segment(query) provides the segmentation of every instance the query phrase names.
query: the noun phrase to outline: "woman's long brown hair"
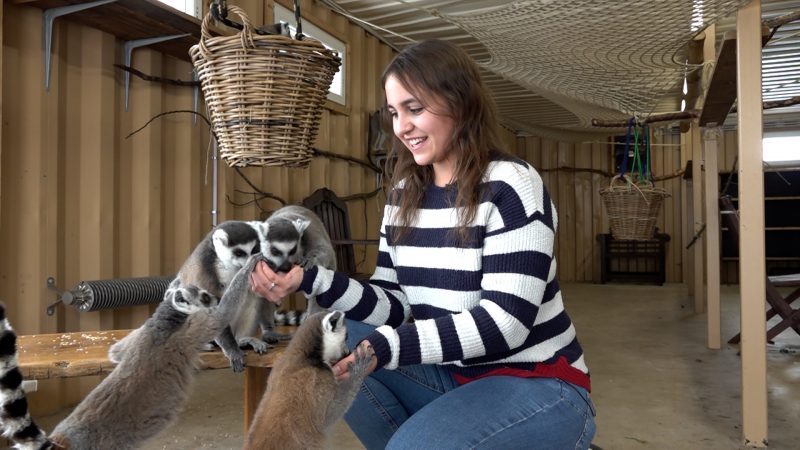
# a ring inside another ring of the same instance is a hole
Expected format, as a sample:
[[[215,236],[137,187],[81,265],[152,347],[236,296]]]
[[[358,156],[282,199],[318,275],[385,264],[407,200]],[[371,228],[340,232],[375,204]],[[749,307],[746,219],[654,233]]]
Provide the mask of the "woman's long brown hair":
[[[458,237],[461,242],[466,242],[468,234],[467,226],[475,219],[480,201],[479,185],[489,163],[491,152],[503,152],[499,134],[495,104],[481,78],[477,64],[458,46],[442,40],[427,40],[404,49],[395,57],[384,71],[381,80],[383,87],[390,76],[395,77],[429,112],[450,117],[455,122],[449,151],[455,155],[454,180],[457,184],[456,207],[458,211]],[[431,165],[417,166],[412,154],[395,135],[387,161],[395,161],[387,167],[393,187],[403,181],[402,195],[389,201],[398,205],[398,223],[401,227],[392,240],[400,240],[414,223],[427,185],[433,182],[433,169]]]

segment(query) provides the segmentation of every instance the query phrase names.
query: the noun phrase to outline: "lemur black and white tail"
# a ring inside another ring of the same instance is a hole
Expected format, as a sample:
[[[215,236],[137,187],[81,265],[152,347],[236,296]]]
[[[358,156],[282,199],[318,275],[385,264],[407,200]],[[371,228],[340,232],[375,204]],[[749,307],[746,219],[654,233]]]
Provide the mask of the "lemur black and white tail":
[[[18,367],[16,342],[18,338],[6,318],[4,305],[0,302],[0,426],[2,430],[2,435],[16,443],[15,448],[25,450],[41,450],[55,448],[53,444],[35,423],[29,414],[27,399],[22,387],[22,376]]]

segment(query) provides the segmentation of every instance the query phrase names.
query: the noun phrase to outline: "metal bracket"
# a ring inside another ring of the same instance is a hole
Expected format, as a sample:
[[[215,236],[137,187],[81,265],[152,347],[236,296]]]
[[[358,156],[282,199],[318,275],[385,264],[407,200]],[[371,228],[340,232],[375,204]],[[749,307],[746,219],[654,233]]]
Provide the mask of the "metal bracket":
[[[191,35],[191,33],[184,33],[186,34],[173,35],[157,37],[126,41],[124,44],[124,65],[131,68],[131,55],[133,50],[137,48],[161,42],[185,37]],[[125,111],[128,111],[130,78],[130,72],[125,71],[124,77],[125,93]]]
[[[58,296],[58,300],[54,303],[50,305],[46,308],[46,314],[51,317],[55,312],[56,306],[60,303],[71,304],[74,298],[71,291],[63,292],[58,289],[55,283],[55,279],[52,277],[47,277],[46,284],[47,288],[55,292]]]
[[[52,28],[55,18],[94,7],[117,1],[118,0],[99,0],[97,1],[83,4],[71,5],[47,9],[43,10],[43,43],[44,49],[43,53],[44,61],[44,81],[46,90],[49,91],[49,85],[51,66]]]

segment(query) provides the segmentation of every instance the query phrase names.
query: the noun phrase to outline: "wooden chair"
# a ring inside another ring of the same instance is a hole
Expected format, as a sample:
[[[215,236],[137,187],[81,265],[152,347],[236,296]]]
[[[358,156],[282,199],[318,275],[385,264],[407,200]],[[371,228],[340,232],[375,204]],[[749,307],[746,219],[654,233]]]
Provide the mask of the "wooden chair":
[[[771,341],[774,337],[790,327],[800,334],[800,308],[794,309],[791,305],[800,295],[800,273],[766,277],[766,299],[770,307],[766,314],[766,321],[778,314],[782,320],[767,331],[767,340]],[[738,248],[740,231],[738,215],[730,197],[726,195],[719,198],[719,202],[723,225],[728,229],[732,244]],[[777,287],[796,287],[793,291],[785,296],[778,291]],[[727,342],[736,345],[740,340],[740,333]]]
[[[320,188],[302,201],[302,205],[316,213],[320,218],[330,237],[336,253],[337,263],[337,270],[358,279],[366,279],[370,275],[357,272],[354,249],[354,245],[376,245],[380,241],[376,239],[366,239],[360,240],[352,239],[351,234],[349,216],[347,205],[331,190],[327,188]]]

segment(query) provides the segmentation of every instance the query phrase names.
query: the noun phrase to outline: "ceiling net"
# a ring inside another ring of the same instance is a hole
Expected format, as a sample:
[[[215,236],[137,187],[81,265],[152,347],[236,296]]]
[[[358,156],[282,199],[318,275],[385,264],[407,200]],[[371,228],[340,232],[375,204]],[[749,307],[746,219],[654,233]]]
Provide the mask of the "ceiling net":
[[[748,0],[589,0],[577,1],[532,0],[514,2],[477,13],[449,14],[438,12],[439,17],[456,25],[477,39],[489,49],[492,58],[482,63],[485,68],[524,86],[563,106],[577,116],[584,127],[590,125],[591,119],[616,119],[638,115],[643,117],[654,112],[661,98],[679,92],[687,69],[685,50],[688,41],[708,25],[732,13],[745,4]]]

